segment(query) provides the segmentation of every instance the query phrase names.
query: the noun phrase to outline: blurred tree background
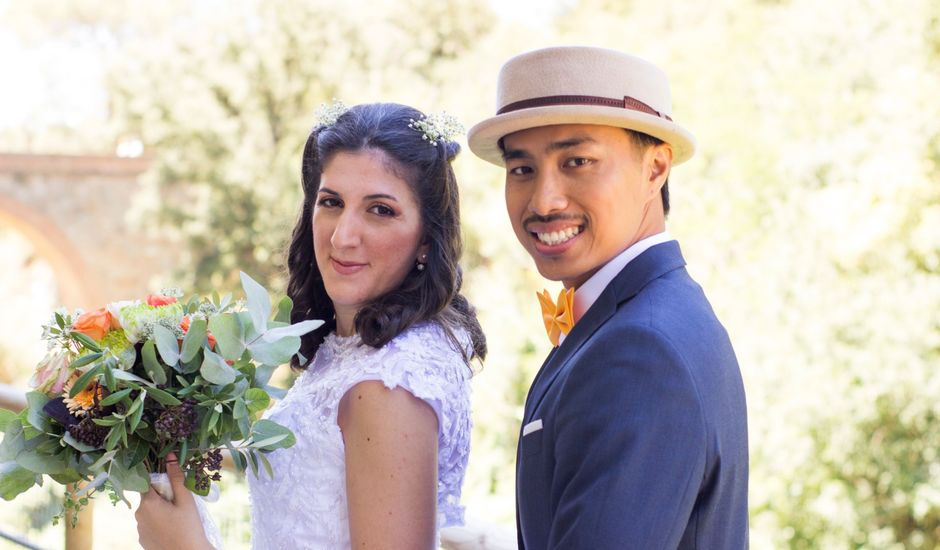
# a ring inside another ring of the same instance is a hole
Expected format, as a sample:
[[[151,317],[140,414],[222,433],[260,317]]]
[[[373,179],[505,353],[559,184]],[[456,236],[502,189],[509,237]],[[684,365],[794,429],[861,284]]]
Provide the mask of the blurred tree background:
[[[323,0],[121,2],[35,0],[0,2],[0,24],[30,47],[65,46],[92,52],[101,62],[100,78],[106,107],[100,117],[60,124],[37,115],[32,122],[0,131],[0,150],[37,152],[102,152],[129,137],[142,141],[155,163],[148,178],[153,226],[186,239],[174,282],[188,289],[235,288],[239,268],[278,290],[284,288],[284,246],[299,205],[299,157],[317,106],[336,96],[345,102],[398,101],[429,111],[448,110],[469,125],[493,113],[496,72],[509,55],[552,44],[597,44],[638,54],[664,66],[672,80],[675,118],[695,133],[701,146],[694,160],[673,171],[670,231],[681,241],[693,275],[702,283],[736,345],[748,392],[751,447],[751,541],[754,548],[940,549],[940,377],[932,370],[940,364],[940,18],[936,0],[739,0],[646,2],[595,0],[525,3],[512,9],[468,0],[327,1]],[[466,151],[457,161],[464,224],[466,291],[478,308],[490,342],[490,357],[474,381],[475,433],[465,498],[470,514],[511,523],[515,443],[525,392],[545,353],[533,292],[544,284],[513,237],[503,209],[501,172]]]

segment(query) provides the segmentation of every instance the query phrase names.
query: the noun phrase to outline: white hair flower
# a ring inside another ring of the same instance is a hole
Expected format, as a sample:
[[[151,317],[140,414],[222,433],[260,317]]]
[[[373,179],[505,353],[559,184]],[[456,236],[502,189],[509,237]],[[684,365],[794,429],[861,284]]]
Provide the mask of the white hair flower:
[[[331,126],[337,121],[340,116],[350,109],[340,100],[333,98],[332,103],[328,105],[324,103],[319,106],[316,112],[316,123],[315,127],[320,127]]]
[[[410,119],[409,127],[421,133],[424,140],[428,141],[431,146],[436,146],[439,141],[452,141],[456,136],[465,132],[464,126],[453,116],[445,112],[438,114],[425,115],[421,120]]]

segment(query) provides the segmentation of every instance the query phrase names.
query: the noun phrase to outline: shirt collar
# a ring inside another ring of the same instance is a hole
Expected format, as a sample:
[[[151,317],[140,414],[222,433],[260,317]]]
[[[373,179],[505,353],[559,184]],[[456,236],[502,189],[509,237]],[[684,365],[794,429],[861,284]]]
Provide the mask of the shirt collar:
[[[576,289],[574,296],[573,312],[575,323],[582,318],[617,274],[631,261],[653,246],[673,240],[668,231],[645,238],[635,243],[613,258],[601,268],[584,283]],[[559,345],[566,335],[561,334]]]

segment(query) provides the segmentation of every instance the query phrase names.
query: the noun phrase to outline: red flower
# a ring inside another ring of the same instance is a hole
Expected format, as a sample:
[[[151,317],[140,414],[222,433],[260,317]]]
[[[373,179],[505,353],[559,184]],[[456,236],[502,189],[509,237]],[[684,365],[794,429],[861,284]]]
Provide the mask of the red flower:
[[[177,302],[176,298],[172,296],[160,295],[156,295],[148,294],[146,299],[147,305],[155,307],[168,305],[173,304]]]

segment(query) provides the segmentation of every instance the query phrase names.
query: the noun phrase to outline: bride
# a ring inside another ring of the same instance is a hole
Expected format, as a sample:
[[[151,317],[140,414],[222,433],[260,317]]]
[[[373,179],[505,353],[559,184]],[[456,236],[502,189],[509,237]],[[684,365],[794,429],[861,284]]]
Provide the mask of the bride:
[[[364,104],[343,111],[336,103],[307,139],[302,162],[303,206],[289,249],[289,294],[294,302],[292,322],[308,319],[332,320],[302,340],[301,358],[295,357],[291,366],[302,371],[286,397],[268,412],[270,418],[293,429],[298,444],[269,454],[275,478],[248,476],[251,492],[252,546],[257,549],[305,548],[342,549],[437,548],[440,528],[463,523],[460,493],[469,452],[470,426],[469,394],[470,360],[485,357],[486,342],[472,307],[459,292],[461,248],[457,183],[450,163],[460,149],[449,134],[452,124],[398,104]],[[137,515],[140,545],[147,549],[209,548],[190,493],[186,490],[177,464],[167,464],[176,499],[167,503],[152,490],[142,496]]]

